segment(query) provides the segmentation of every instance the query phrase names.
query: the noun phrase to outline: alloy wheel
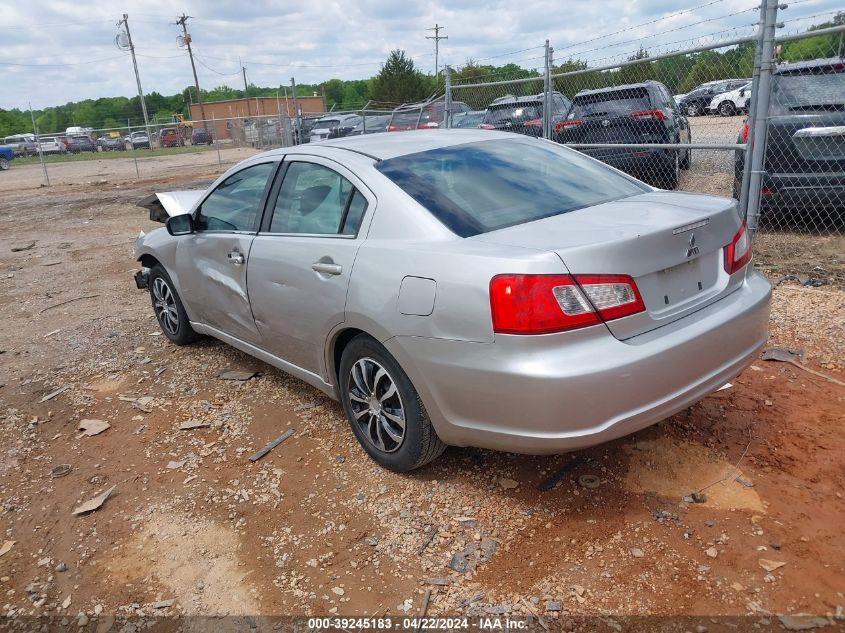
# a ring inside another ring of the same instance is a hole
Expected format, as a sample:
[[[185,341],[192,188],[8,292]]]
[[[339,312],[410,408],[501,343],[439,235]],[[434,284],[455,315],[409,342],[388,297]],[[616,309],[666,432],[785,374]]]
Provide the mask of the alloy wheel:
[[[174,336],[178,335],[179,325],[179,316],[173,292],[164,278],[160,277],[156,277],[153,282],[152,290],[154,307],[155,314],[161,326],[168,333]]]
[[[405,436],[406,424],[406,416],[402,400],[394,380],[385,368],[372,358],[364,357],[355,362],[350,370],[347,393],[355,421],[364,436],[379,450],[388,453],[394,452],[401,446]]]

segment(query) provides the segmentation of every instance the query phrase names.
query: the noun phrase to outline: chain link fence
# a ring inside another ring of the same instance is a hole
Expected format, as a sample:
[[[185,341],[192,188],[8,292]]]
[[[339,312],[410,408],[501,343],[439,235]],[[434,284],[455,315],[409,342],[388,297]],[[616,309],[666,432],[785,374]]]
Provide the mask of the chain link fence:
[[[838,16],[830,27],[778,36],[778,4],[769,0],[761,3],[759,21],[753,30],[717,33],[680,50],[670,50],[672,43],[656,49],[641,49],[590,61],[568,60],[555,67],[551,48],[546,43],[545,68],[514,79],[461,73],[452,80],[453,71],[447,68],[446,101],[468,104],[480,117],[479,127],[548,138],[578,150],[656,186],[667,189],[736,197],[751,229],[764,232],[789,231],[830,235],[845,235],[845,73],[843,69],[845,15]],[[457,128],[466,116],[454,106],[450,125]]]

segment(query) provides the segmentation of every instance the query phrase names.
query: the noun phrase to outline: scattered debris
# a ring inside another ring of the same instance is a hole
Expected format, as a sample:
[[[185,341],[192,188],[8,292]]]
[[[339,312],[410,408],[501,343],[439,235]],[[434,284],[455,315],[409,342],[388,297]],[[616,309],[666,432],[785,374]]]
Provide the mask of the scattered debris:
[[[365,543],[370,546],[373,547],[377,546],[379,544],[380,540],[377,536],[369,536],[364,539]]]
[[[512,479],[508,478],[500,478],[498,481],[499,486],[506,490],[514,489],[518,487],[518,482]]]
[[[70,385],[66,385],[42,397],[39,403],[43,403],[53,399],[60,394],[69,389],[70,389]]]
[[[792,631],[801,631],[824,627],[832,624],[827,618],[820,616],[816,616],[800,614],[794,615],[782,615],[777,617],[785,629]]]
[[[633,557],[636,558],[641,558],[645,555],[642,549],[638,548],[631,548],[630,552]]]
[[[713,546],[712,546],[707,549],[706,549],[704,553],[706,555],[711,558],[716,558],[718,555],[718,550]]]
[[[318,406],[316,402],[308,401],[309,402],[302,403],[298,405],[294,408],[294,411],[297,412],[309,409],[315,408]]]
[[[46,307],[40,310],[38,314],[41,314],[51,309],[58,307],[77,301],[87,299],[95,298],[101,296],[98,294],[93,294],[74,298],[55,304]]]
[[[68,568],[67,564],[63,562],[59,562],[54,568],[56,572],[61,572],[59,573],[65,572],[69,569]]]
[[[427,589],[424,595],[421,609],[420,618],[425,618],[428,610],[432,591],[431,589]],[[418,632],[422,630],[422,624],[419,624],[416,630]]]
[[[172,470],[178,469],[182,467],[187,463],[187,459],[183,459],[178,461],[169,461],[166,467]]]
[[[765,350],[762,355],[762,359],[768,361],[776,361],[788,363],[806,372],[839,385],[845,386],[845,382],[839,380],[823,373],[807,367],[803,364],[806,360],[806,354],[804,349],[798,349],[774,347]]]
[[[440,586],[448,586],[451,582],[449,578],[445,577],[433,577],[431,578],[427,578],[424,580],[425,584]]]
[[[200,428],[207,428],[211,426],[210,423],[197,420],[187,420],[189,421],[182,422],[179,426],[179,430],[190,430]]]
[[[53,478],[60,478],[65,476],[71,472],[72,468],[71,464],[60,464],[53,468],[50,472],[50,476]]]
[[[539,490],[545,492],[553,489],[565,478],[566,474],[578,464],[582,461],[571,457],[568,462],[557,471],[537,485]]]
[[[26,251],[32,249],[36,245],[37,241],[32,241],[26,245],[20,246],[16,246],[11,248],[11,252],[21,252]]]
[[[249,457],[249,461],[254,463],[262,458],[294,434],[294,430],[290,429],[283,433],[283,434]]]
[[[345,594],[345,590],[343,588],[339,587],[333,587],[331,591],[335,594],[339,596],[343,596]]]
[[[761,558],[758,562],[761,567],[768,572],[771,572],[780,568],[786,565],[786,562],[780,561],[775,561]]]
[[[150,396],[145,396],[137,398],[132,402],[132,406],[140,410],[145,413],[152,413],[152,403],[154,402],[154,398]]]
[[[561,603],[558,601],[548,600],[545,605],[546,610],[550,612],[558,612],[562,610]]]
[[[717,389],[717,392],[720,391],[729,389],[733,387],[733,384],[729,382],[727,383]]]
[[[67,609],[70,605],[72,600],[72,596],[68,595],[62,603],[61,605],[63,609]]]
[[[750,488],[754,487],[754,483],[750,480],[744,478],[738,475],[735,479],[736,482],[741,484],[742,486]]]
[[[217,374],[217,378],[224,380],[239,381],[246,381],[258,375],[258,372],[252,371],[242,371],[227,368],[220,370]]]
[[[10,551],[16,542],[17,541],[6,540],[0,548],[0,557],[4,555]]]
[[[601,482],[599,477],[594,475],[588,474],[584,474],[579,477],[578,481],[581,486],[588,489],[594,489],[599,487]]]
[[[84,419],[79,422],[78,430],[83,432],[83,434],[90,437],[98,434],[110,428],[110,423],[97,419]]]
[[[112,486],[100,494],[85,502],[72,511],[73,516],[91,512],[100,508],[116,487],[116,485],[112,485]]]
[[[427,525],[425,529],[426,535],[424,539],[421,543],[417,548],[417,554],[421,556],[427,548],[433,541],[436,536],[437,532],[435,528],[431,525]]]

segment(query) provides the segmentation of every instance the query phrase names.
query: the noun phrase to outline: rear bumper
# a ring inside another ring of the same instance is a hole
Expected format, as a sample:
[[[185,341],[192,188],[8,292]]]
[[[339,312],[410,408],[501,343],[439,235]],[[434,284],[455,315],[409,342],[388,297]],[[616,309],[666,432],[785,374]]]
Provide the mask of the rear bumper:
[[[762,199],[763,205],[768,208],[805,210],[822,209],[835,209],[840,211],[845,210],[845,178],[828,177],[823,174],[791,175],[775,175],[764,176],[763,186],[767,189]]]
[[[384,343],[403,366],[417,389],[441,439],[448,444],[534,454],[565,452],[605,442],[645,428],[689,406],[721,387],[755,360],[766,341],[771,288],[765,277],[750,271],[739,290],[701,310],[675,322],[623,342],[611,337],[604,325],[566,333],[528,337],[498,335],[492,345],[416,337],[395,337]]]
[[[617,169],[633,175],[652,175],[655,169],[674,168],[674,155],[671,150],[655,149],[645,149],[641,150],[626,148],[617,150],[597,149],[593,150],[587,149],[580,151]]]

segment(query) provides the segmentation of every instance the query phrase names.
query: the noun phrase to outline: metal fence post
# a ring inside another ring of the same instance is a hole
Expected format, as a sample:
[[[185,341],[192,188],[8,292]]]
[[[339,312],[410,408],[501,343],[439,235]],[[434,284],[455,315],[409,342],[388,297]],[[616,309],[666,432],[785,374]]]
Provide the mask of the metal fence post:
[[[551,139],[551,123],[550,119],[551,107],[551,77],[550,54],[549,40],[545,40],[544,57],[544,88],[543,111],[543,138],[547,139]]]
[[[215,146],[217,153],[218,160],[218,164],[222,167],[222,162],[220,150],[217,130],[216,123],[216,117],[213,117],[213,122],[212,127],[213,133],[212,140]]]
[[[777,24],[778,0],[762,0],[765,8],[760,66],[760,73],[756,97],[755,115],[753,129],[749,126],[750,163],[743,164],[746,170],[750,169],[746,220],[749,231],[753,237],[758,227],[760,210],[762,180],[766,147],[769,105],[772,89],[772,72],[774,61],[775,32]]]
[[[758,95],[761,62],[762,58],[763,38],[765,30],[766,8],[766,1],[761,1],[752,77],[752,85],[747,120],[749,135],[745,140],[746,146],[743,152],[743,166],[739,194],[739,209],[744,219],[748,217],[748,194],[750,182],[751,148],[753,143],[749,142],[754,124],[757,117]]]
[[[297,99],[295,78],[291,77],[291,81],[294,110],[295,131],[294,138],[294,144],[300,144],[303,142],[301,138],[301,119]]]
[[[45,180],[45,186],[50,186],[50,183],[48,174],[43,150],[42,150],[39,132],[34,118],[34,114],[30,102],[29,104],[29,108],[38,151],[39,159],[42,167]]]
[[[444,98],[445,120],[445,127],[450,130],[452,126],[452,97],[451,74],[452,70],[450,66],[446,65],[444,69],[445,94]]]
[[[136,149],[131,137],[132,132],[131,125],[131,119],[127,119],[127,132],[133,157],[135,167],[136,171],[136,177],[140,180],[140,174],[137,160],[137,156]],[[152,143],[150,138],[148,135],[148,139],[150,142],[150,146],[151,150]]]

